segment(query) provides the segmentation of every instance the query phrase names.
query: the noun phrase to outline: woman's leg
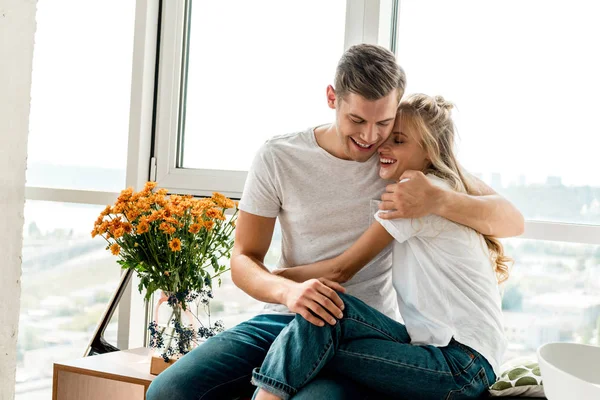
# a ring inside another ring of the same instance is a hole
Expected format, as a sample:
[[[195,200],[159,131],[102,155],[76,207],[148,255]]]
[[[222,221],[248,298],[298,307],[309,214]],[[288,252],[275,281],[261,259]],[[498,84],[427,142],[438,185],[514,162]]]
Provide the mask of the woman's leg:
[[[344,316],[335,326],[317,327],[298,317],[284,329],[272,345],[260,370],[253,373],[253,383],[271,394],[286,399],[294,395],[309,382],[331,361],[329,367],[361,384],[395,397],[430,399],[458,398],[477,398],[487,387],[483,365],[487,363],[477,353],[453,341],[449,346],[443,348],[411,345],[409,336],[404,326],[380,313],[354,297],[341,295],[345,305]]]

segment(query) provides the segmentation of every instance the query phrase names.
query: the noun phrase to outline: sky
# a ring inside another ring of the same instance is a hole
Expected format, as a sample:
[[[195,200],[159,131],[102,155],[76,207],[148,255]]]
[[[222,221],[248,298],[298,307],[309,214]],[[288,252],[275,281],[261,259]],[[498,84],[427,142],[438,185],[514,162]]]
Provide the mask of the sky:
[[[468,170],[488,177],[491,172],[501,173],[505,184],[525,176],[527,183],[544,182],[547,176],[560,176],[567,185],[600,185],[600,176],[596,173],[600,131],[595,120],[600,103],[600,58],[595,56],[600,27],[595,20],[600,13],[600,3],[585,1],[514,1],[455,1],[403,0],[400,12],[398,59],[408,75],[408,92],[438,93],[456,104],[455,118],[459,133],[459,158]],[[256,2],[240,1],[226,2],[193,2],[186,130],[185,167],[247,170],[256,149],[269,137],[332,121],[335,113],[326,106],[325,89],[332,82],[336,63],[343,51],[345,11],[344,0],[289,2],[273,0]],[[125,169],[126,162],[135,0],[111,0],[98,3],[73,0],[39,1],[34,56],[29,151],[29,162]],[[225,22],[215,15],[228,15]]]

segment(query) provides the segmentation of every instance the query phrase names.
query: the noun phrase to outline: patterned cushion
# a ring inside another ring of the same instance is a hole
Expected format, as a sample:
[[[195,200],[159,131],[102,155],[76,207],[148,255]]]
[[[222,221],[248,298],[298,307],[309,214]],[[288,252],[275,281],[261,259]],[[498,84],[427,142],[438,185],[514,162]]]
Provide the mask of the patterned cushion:
[[[540,370],[537,361],[527,360],[520,360],[517,362],[510,362],[504,365],[500,376],[494,384],[489,389],[490,396],[499,396],[544,397],[543,385]]]

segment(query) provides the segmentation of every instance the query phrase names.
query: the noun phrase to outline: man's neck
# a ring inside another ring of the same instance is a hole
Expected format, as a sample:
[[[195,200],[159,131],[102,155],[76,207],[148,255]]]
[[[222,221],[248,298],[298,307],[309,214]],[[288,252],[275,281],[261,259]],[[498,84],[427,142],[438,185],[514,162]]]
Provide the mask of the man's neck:
[[[340,145],[340,141],[338,137],[336,125],[332,123],[331,124],[323,125],[318,127],[314,129],[315,138],[319,146],[329,153],[335,157],[345,160],[349,160],[349,159]]]

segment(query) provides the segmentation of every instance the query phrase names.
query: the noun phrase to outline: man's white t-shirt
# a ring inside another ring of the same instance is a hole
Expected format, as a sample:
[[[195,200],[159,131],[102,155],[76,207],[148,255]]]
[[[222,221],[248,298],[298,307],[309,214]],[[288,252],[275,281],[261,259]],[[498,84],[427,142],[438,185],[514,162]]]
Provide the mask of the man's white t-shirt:
[[[386,182],[379,177],[378,158],[377,154],[366,162],[362,163],[337,158],[319,147],[312,128],[302,132],[274,137],[266,142],[257,153],[247,177],[239,209],[258,216],[279,218],[282,233],[281,256],[277,268],[293,267],[335,257],[350,247],[375,220],[373,216],[377,208],[377,201],[385,190]],[[391,266],[391,246],[388,247],[344,285],[348,292],[391,318],[398,319],[396,295],[392,285]],[[265,304],[265,312],[290,312],[285,306],[277,304]]]
[[[506,346],[503,330],[500,295],[488,248],[482,235],[472,229],[435,215],[414,219],[382,220],[376,212],[375,218],[394,238],[392,271],[394,287],[397,293],[399,309],[413,344],[422,345],[446,346],[452,338],[474,349],[487,359],[497,375]],[[449,188],[447,183],[432,175],[426,175],[434,184]]]

